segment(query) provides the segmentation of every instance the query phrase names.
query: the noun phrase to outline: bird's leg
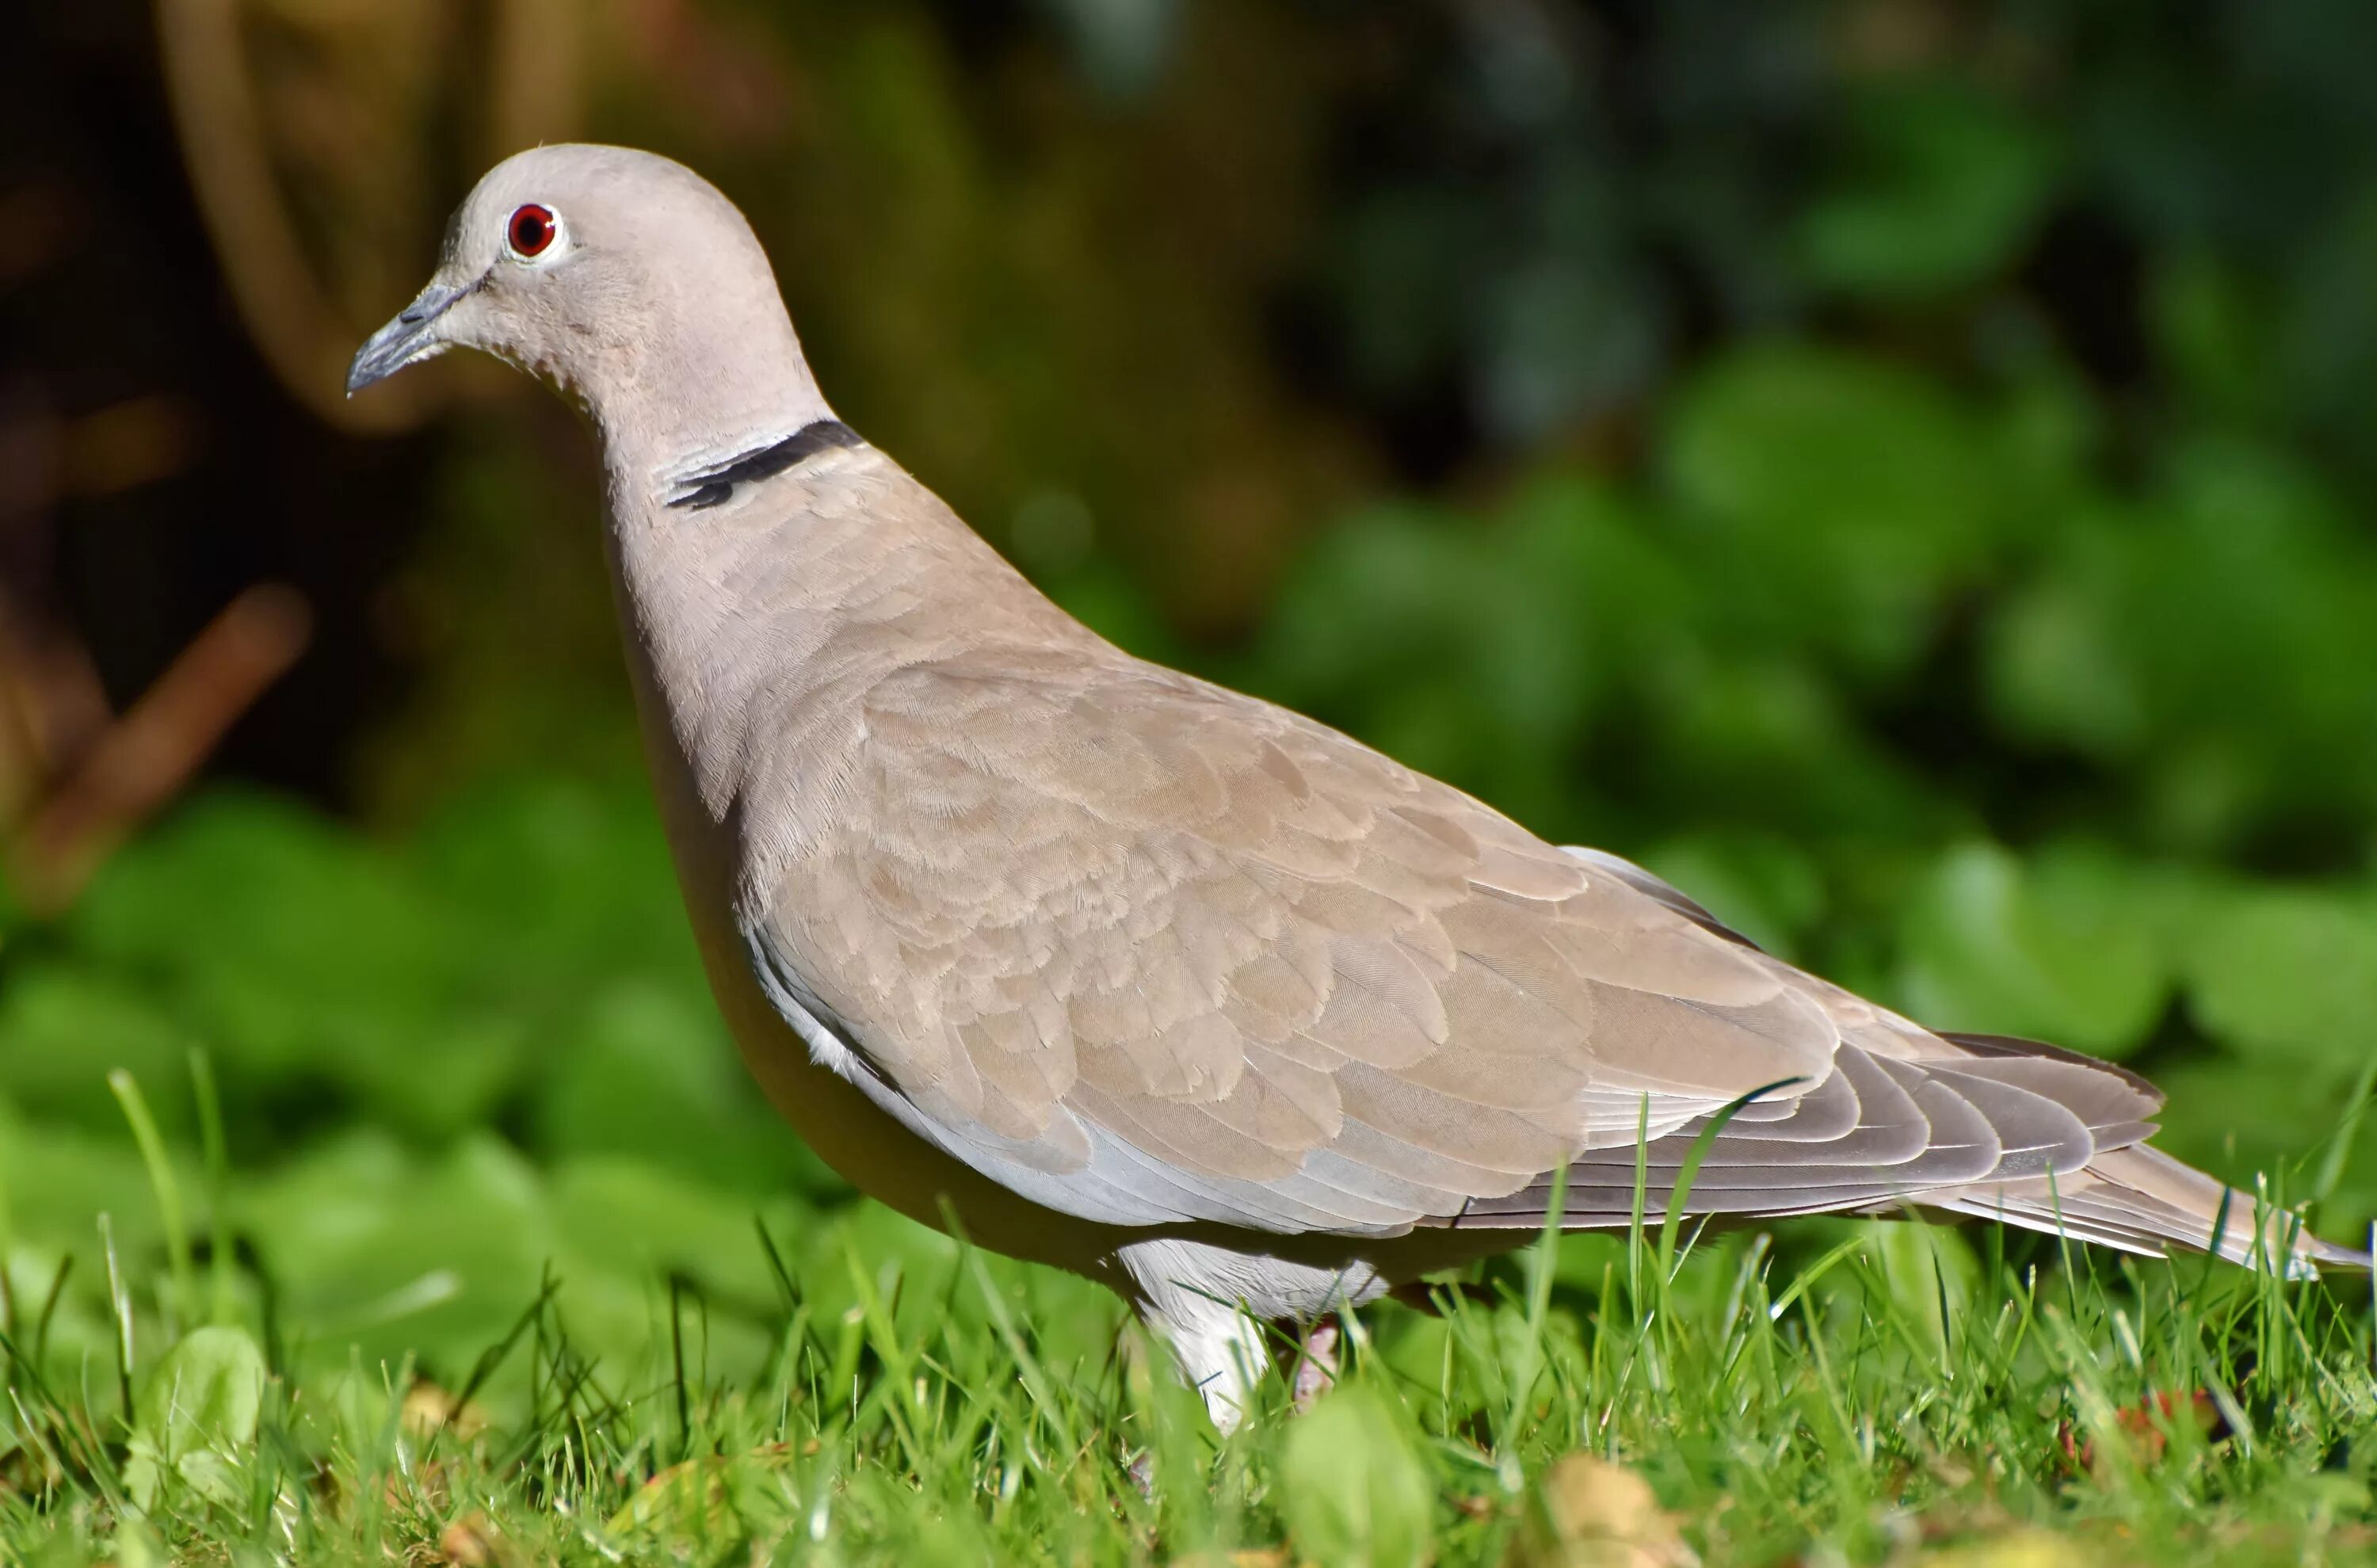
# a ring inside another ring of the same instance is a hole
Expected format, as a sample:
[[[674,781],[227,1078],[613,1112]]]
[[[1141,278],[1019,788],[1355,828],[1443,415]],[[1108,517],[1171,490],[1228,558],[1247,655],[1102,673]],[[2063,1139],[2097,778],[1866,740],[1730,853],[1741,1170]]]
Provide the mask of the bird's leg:
[[[1293,1403],[1299,1412],[1306,1410],[1333,1386],[1339,1370],[1338,1348],[1341,1329],[1336,1315],[1332,1312],[1314,1321],[1305,1332],[1292,1371]]]
[[[1161,1309],[1151,1302],[1141,1306],[1147,1323],[1171,1347],[1188,1380],[1202,1397],[1215,1428],[1225,1436],[1235,1430],[1251,1407],[1251,1389],[1270,1359],[1261,1325],[1240,1308],[1184,1291],[1167,1293]]]

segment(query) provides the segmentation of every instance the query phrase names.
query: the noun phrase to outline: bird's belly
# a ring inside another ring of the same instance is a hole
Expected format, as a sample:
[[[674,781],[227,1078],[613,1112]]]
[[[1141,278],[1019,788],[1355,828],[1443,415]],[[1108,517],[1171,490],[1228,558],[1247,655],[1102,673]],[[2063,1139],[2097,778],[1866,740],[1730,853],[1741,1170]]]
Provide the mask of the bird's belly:
[[[770,1102],[815,1153],[859,1191],[930,1227],[946,1229],[950,1208],[969,1239],[1006,1254],[1102,1276],[1116,1246],[1106,1228],[1046,1209],[992,1181],[889,1114],[845,1077],[822,1061],[757,982],[745,944],[730,918],[711,916],[726,908],[715,889],[698,895],[687,882],[688,903],[708,906],[694,921],[712,989],[744,1060]]]
[[[733,910],[739,850],[734,832],[708,811],[658,699],[655,671],[632,638],[627,655],[654,790],[708,980],[742,1059],[775,1108],[818,1155],[860,1191],[927,1226],[947,1229],[946,1209],[953,1208],[969,1239],[997,1251],[1106,1279],[1115,1277],[1111,1259],[1129,1235],[1045,1208],[1000,1186],[909,1129],[818,1057],[759,985]]]

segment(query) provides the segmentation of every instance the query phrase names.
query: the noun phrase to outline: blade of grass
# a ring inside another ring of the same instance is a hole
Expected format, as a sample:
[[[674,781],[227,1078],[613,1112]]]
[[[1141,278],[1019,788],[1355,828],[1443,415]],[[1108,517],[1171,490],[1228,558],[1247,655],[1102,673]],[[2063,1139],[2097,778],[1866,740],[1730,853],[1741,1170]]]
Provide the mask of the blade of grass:
[[[993,1280],[980,1250],[973,1246],[954,1209],[944,1203],[943,1215],[950,1235],[958,1241],[964,1262],[991,1317],[993,1327],[1016,1366],[1020,1379],[1039,1412],[1051,1427],[1063,1451],[1069,1454],[1081,1451],[1081,1440],[1045,1369],[1016,1325],[1009,1306]]]
[[[1756,1088],[1731,1101],[1713,1115],[1690,1145],[1668,1198],[1659,1242],[1659,1262],[1662,1277],[1671,1278],[1675,1263],[1676,1241],[1690,1193],[1707,1154],[1726,1125],[1743,1109],[1766,1096],[1805,1080],[1794,1076]],[[1648,1100],[1645,1096],[1643,1131],[1647,1132]],[[1638,1159],[1646,1165],[1647,1150]]]
[[[437,1430],[441,1433],[458,1413],[466,1407],[543,1313],[557,1293],[560,1282],[547,1264],[539,1293],[502,1338],[481,1353],[464,1384],[450,1402]]]
[[[169,1267],[173,1288],[173,1309],[183,1323],[194,1323],[196,1299],[187,1225],[179,1188],[161,1136],[135,1078],[126,1070],[115,1069],[108,1073],[108,1083],[131,1128],[156,1199],[169,1254]]]
[[[1642,1095],[1639,1108],[1632,1187],[1628,1230],[1628,1295],[1630,1313],[1639,1322],[1645,1307],[1642,1287],[1642,1240],[1647,1195],[1650,1095]]]
[[[914,1361],[899,1338],[893,1309],[886,1304],[873,1279],[867,1275],[854,1245],[844,1239],[844,1257],[861,1311],[863,1329],[874,1344],[886,1373],[879,1392],[886,1394],[883,1403],[912,1471],[921,1477],[927,1473],[926,1457],[908,1408]],[[894,1298],[904,1279],[895,1276]]]
[[[1514,1461],[1513,1445],[1525,1425],[1523,1418],[1544,1360],[1543,1337],[1562,1232],[1569,1168],[1563,1164],[1555,1171],[1543,1227],[1527,1263],[1526,1330],[1511,1382],[1509,1415],[1497,1445],[1498,1456],[1506,1466]]]
[[[106,1266],[109,1299],[113,1318],[115,1359],[123,1427],[127,1433],[132,1430],[136,1418],[133,1395],[133,1374],[135,1351],[133,1309],[120,1266],[110,1214],[102,1212],[97,1219]]]
[[[98,1442],[87,1424],[78,1423],[69,1408],[51,1389],[36,1363],[25,1357],[10,1338],[0,1335],[0,1350],[23,1375],[21,1385],[12,1385],[8,1393],[9,1405],[17,1413],[19,1436],[43,1443],[61,1463],[70,1454],[112,1507],[122,1507],[120,1478],[104,1442]],[[30,1393],[42,1418],[25,1408],[22,1395]]]
[[[792,1275],[767,1227],[765,1218],[756,1211],[753,1215],[754,1227],[770,1269],[771,1277],[782,1298],[787,1313],[793,1313],[801,1308],[800,1295]]]
[[[677,1461],[681,1463],[690,1456],[689,1401],[684,1354],[682,1299],[683,1277],[672,1269],[668,1277],[672,1359],[675,1414],[678,1430]]]
[[[1656,1305],[1658,1355],[1662,1363],[1654,1374],[1664,1380],[1666,1365],[1677,1356],[1676,1336],[1678,1317],[1671,1296],[1678,1270],[1681,1266],[1677,1241],[1691,1191],[1704,1160],[1726,1125],[1743,1109],[1757,1100],[1803,1080],[1794,1077],[1760,1086],[1733,1100],[1713,1115],[1690,1145],[1668,1195],[1658,1242]],[[1647,1179],[1647,1151],[1638,1154],[1638,1189]],[[1639,1214],[1642,1197],[1639,1191],[1635,1201]],[[1708,1215],[1694,1239],[1707,1228]]]
[[[76,1263],[76,1254],[67,1253],[63,1255],[36,1320],[31,1341],[32,1355],[37,1364],[45,1358],[48,1350],[50,1332],[55,1312]]]
[[[12,1335],[20,1333],[12,1270],[8,1264],[15,1249],[15,1236],[6,1184],[0,1179],[0,1332]]]
[[[1865,1245],[1864,1236],[1853,1236],[1830,1250],[1806,1269],[1801,1271],[1768,1310],[1770,1322],[1779,1322],[1791,1307],[1819,1280],[1843,1261]]]

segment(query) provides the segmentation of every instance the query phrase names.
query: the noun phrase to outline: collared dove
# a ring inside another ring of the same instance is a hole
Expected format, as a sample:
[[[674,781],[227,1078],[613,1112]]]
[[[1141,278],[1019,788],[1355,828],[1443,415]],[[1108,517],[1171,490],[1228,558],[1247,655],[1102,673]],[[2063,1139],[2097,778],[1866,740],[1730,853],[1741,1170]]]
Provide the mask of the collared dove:
[[[590,416],[603,447],[609,552],[656,788],[712,987],[749,1067],[798,1132],[859,1189],[930,1225],[952,1209],[980,1244],[1105,1280],[1138,1305],[1228,1426],[1266,1359],[1260,1320],[1305,1320],[1531,1238],[1557,1201],[1569,1227],[1628,1224],[1642,1159],[1645,1216],[1664,1216],[1695,1143],[1706,1149],[1683,1212],[1739,1219],[1925,1210],[2000,1219],[2149,1254],[2172,1242],[2247,1261],[2275,1248],[2297,1268],[2366,1260],[2259,1217],[2252,1202],[2145,1145],[2161,1096],[2138,1075],[2041,1043],[1932,1032],[1761,952],[1670,886],[1613,855],[1549,844],[1484,804],[1292,712],[1131,657],[1063,614],[902,468],[835,417],[810,374],[762,249],[736,208],[686,167],[639,150],[555,145],[499,164],[463,202],[430,285],[356,354],[349,393],[455,344],[481,349],[547,379]]]

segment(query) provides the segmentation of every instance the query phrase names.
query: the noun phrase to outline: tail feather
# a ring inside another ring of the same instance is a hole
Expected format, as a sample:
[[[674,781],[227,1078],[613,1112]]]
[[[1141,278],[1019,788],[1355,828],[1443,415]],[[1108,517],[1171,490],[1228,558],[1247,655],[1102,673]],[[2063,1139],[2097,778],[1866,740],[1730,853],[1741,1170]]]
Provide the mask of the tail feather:
[[[2142,1143],[2100,1153],[2080,1170],[2065,1177],[1968,1188],[1926,1199],[1928,1204],[1959,1214],[1996,1220],[2153,1256],[2167,1256],[2172,1244],[2253,1267],[2284,1252],[2289,1275],[2312,1274],[2324,1267],[2369,1269],[2371,1253],[2340,1247],[2309,1234],[2296,1215],[2279,1210],[2265,1214],[2253,1199]]]
[[[1539,1227],[1548,1218],[1556,1191],[1566,1228],[1622,1227],[1635,1211],[1638,1167],[1642,1217],[1657,1223],[1677,1201],[1684,1166],[1697,1166],[1682,1212],[1738,1222],[1827,1213],[1898,1214],[1909,1207],[1999,1221],[2144,1255],[2166,1256],[2174,1246],[2252,1266],[2283,1254],[2288,1275],[2371,1266],[2371,1253],[2335,1246],[2309,1234],[2297,1215],[2275,1211],[2145,1144],[2163,1096],[2132,1071],[2054,1047],[1998,1036],[1946,1035],[1941,1055],[1895,1058],[1844,1042],[1830,1079],[1797,1097],[1715,1125],[1701,1118],[1647,1143],[1586,1150],[1556,1180],[1548,1174],[1507,1195],[1474,1201],[1450,1224],[1471,1227]]]
[[[1561,1173],[1547,1173],[1506,1194],[1475,1200],[1444,1222],[1456,1227],[1533,1227],[1546,1223],[1556,1202],[1566,1227],[1596,1228],[1664,1218],[1671,1206],[1711,1218],[1751,1220],[1824,1213],[1893,1214],[1910,1206],[2001,1221],[2156,1257],[2175,1245],[2252,1266],[2283,1251],[2288,1274],[2371,1266],[2371,1252],[2338,1247],[2310,1235],[2295,1215],[2263,1212],[2252,1199],[2146,1145],[2165,1096],[2149,1080],[2123,1066],[2040,1041],[1988,1034],[1931,1032],[1778,963],[1773,967],[1832,1011],[1841,1041],[1831,1075],[1819,1083],[1674,1126],[1639,1149],[1628,1143],[1586,1150]],[[1643,868],[1608,853],[1571,845],[1567,852],[1716,936],[1758,951],[1703,907]],[[1696,1165],[1696,1180],[1678,1200],[1684,1166]]]

